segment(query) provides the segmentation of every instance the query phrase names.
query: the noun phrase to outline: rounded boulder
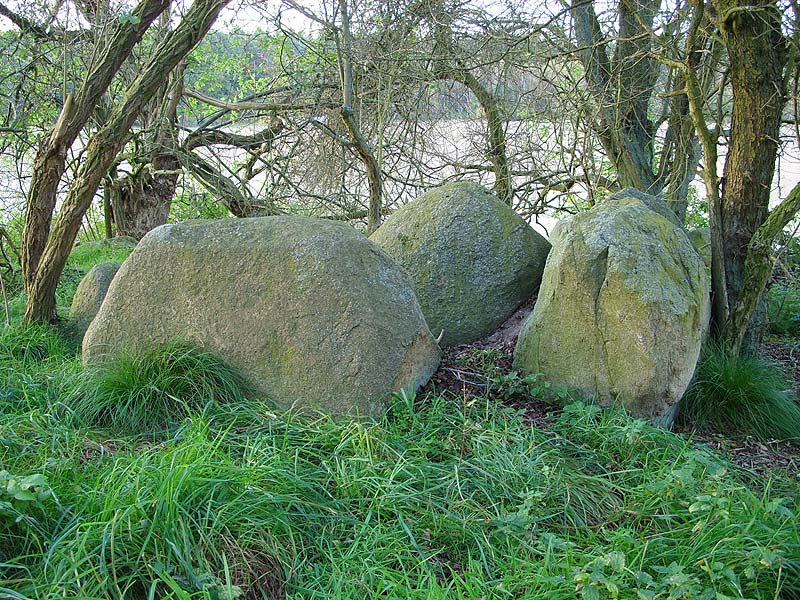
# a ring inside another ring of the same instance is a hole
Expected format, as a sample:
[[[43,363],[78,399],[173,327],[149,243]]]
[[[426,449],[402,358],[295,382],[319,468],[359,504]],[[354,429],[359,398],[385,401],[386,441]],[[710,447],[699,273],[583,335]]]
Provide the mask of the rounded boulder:
[[[79,283],[70,308],[67,328],[70,334],[80,341],[98,312],[106,296],[111,283],[122,263],[114,262],[103,262],[92,267]]]
[[[213,221],[196,221],[158,227],[146,235],[120,269],[98,314],[84,337],[83,354],[85,364],[100,364],[123,352],[140,351],[176,340],[187,341],[213,352],[238,371],[259,391],[283,408],[294,406],[336,414],[380,415],[393,391],[413,391],[426,382],[438,366],[441,353],[424,320],[407,275],[382,251],[347,224],[294,216]]]
[[[603,405],[621,401],[635,416],[668,426],[694,372],[710,315],[709,286],[704,263],[688,236],[662,200],[628,189],[556,226],[551,237],[553,245],[535,308],[521,330],[514,355],[514,367],[528,373],[542,373],[551,383],[576,388],[583,395],[596,397]]]
[[[470,182],[444,184],[398,209],[370,238],[397,261],[410,274],[424,315],[433,334],[441,335],[442,346],[470,343],[491,333],[538,289],[550,244],[509,207],[480,185]]]

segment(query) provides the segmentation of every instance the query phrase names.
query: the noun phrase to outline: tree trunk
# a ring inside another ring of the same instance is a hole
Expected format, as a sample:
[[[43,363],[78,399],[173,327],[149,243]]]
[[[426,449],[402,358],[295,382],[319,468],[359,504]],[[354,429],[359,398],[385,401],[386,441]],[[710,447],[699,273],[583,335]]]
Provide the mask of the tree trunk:
[[[159,122],[152,134],[152,144],[155,148],[150,157],[150,161],[143,169],[128,176],[116,184],[113,207],[114,220],[117,226],[117,234],[140,239],[151,230],[166,223],[181,171],[181,165],[177,157],[177,106],[183,94],[183,81],[184,63],[174,71],[171,86],[165,86],[153,103],[160,117]]]
[[[74,96],[68,96],[56,124],[44,138],[35,157],[25,211],[25,223],[22,236],[22,251],[21,264],[26,291],[30,292],[36,277],[40,259],[48,240],[59,184],[65,169],[67,153],[88,121],[97,104],[106,92],[118,70],[150,25],[168,6],[170,0],[142,0],[132,13],[135,19],[117,20],[110,38],[105,45],[97,62],[91,65],[81,87]],[[56,317],[54,312],[45,319]]]
[[[664,190],[664,198],[681,223],[685,222],[688,205],[688,195],[690,184],[694,177],[700,156],[700,147],[690,113],[688,97],[684,93],[672,98],[669,131],[673,148],[668,174],[666,173],[666,184]],[[686,82],[682,77],[676,85],[680,88],[685,88]]]
[[[781,118],[786,99],[783,70],[788,57],[786,44],[781,31],[781,14],[773,0],[716,0],[717,23],[728,51],[733,100],[733,107],[730,140],[724,171],[720,220],[719,224],[725,261],[725,279],[731,316],[722,329],[722,340],[734,349],[746,353],[755,353],[763,327],[763,319],[752,320],[765,286],[747,287],[746,282],[765,280],[761,274],[747,273],[753,269],[763,269],[763,256],[774,238],[760,241],[757,248],[751,245],[755,233],[765,221],[769,212],[770,189],[775,167]],[[754,260],[753,251],[762,258]]]
[[[85,214],[98,188],[103,175],[108,172],[117,155],[129,138],[131,128],[142,109],[163,83],[165,73],[171,72],[206,33],[222,8],[230,0],[195,0],[176,29],[168,33],[155,50],[153,56],[130,87],[121,104],[114,108],[106,125],[92,137],[86,147],[85,157],[71,186],[55,224],[48,238],[29,288],[25,317],[26,322],[38,322],[50,320],[55,316],[55,292],[58,281]]]
[[[621,187],[633,187],[652,194],[659,194],[663,188],[663,182],[656,178],[653,166],[653,126],[648,117],[648,109],[657,78],[656,63],[650,55],[653,35],[652,26],[661,0],[620,1],[617,6],[619,17],[619,31],[612,60],[607,51],[609,41],[604,34],[597,17],[593,3],[582,0],[572,0],[570,11],[573,19],[576,41],[587,85],[597,104],[598,117],[593,126],[609,158],[614,163]]]
[[[130,176],[115,185],[113,212],[117,235],[132,237],[139,240],[151,230],[166,223],[177,186],[178,176],[176,171],[180,165],[174,158],[171,173],[153,175],[147,170],[136,176]]]
[[[511,171],[507,154],[507,148],[504,121],[500,104],[494,94],[475,77],[470,70],[455,58],[456,66],[445,68],[438,74],[439,78],[458,82],[465,86],[472,92],[487,118],[488,141],[487,156],[492,164],[495,177],[494,193],[506,204],[511,205],[513,201],[513,185]]]
[[[342,28],[343,48],[339,52],[342,85],[343,101],[340,113],[355,148],[366,169],[369,186],[368,220],[367,235],[373,233],[381,225],[382,203],[382,174],[378,162],[370,145],[359,128],[354,107],[354,99],[355,93],[352,64],[352,43],[350,34],[348,9],[346,0],[340,0],[339,4],[342,20]]]

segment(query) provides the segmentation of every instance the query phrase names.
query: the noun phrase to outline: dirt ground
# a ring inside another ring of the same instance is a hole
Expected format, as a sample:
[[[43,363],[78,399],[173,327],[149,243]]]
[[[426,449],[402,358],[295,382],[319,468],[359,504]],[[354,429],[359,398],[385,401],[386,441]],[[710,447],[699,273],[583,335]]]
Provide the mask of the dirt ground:
[[[440,394],[446,391],[466,401],[473,396],[483,397],[487,392],[492,396],[491,384],[487,379],[487,365],[480,360],[490,360],[497,372],[507,374],[512,371],[513,350],[523,323],[532,310],[535,303],[535,295],[490,335],[473,344],[456,346],[444,349],[441,365],[423,391],[434,391]],[[726,455],[735,465],[749,470],[758,475],[767,475],[780,471],[800,479],[800,444],[775,441],[760,441],[749,438],[736,438],[718,432],[698,431],[683,426],[677,433],[691,436],[697,445],[713,449]],[[796,392],[800,394],[800,339],[794,342],[784,341],[768,341],[763,344],[761,351],[763,355],[779,363],[793,379]],[[495,397],[499,400],[523,412],[525,420],[534,426],[546,429],[553,417],[560,409],[541,400],[529,397],[516,396],[510,399]]]

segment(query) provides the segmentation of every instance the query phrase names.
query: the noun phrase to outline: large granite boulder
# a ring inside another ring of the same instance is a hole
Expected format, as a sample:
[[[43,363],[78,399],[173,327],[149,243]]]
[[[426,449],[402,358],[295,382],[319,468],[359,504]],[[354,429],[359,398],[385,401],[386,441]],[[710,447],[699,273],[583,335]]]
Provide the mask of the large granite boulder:
[[[543,373],[551,383],[572,387],[607,404],[620,401],[635,415],[663,425],[670,425],[676,407],[693,374],[710,314],[709,285],[703,260],[676,219],[661,200],[626,189],[584,213],[557,225],[550,238],[553,244],[534,311],[524,325],[515,350],[514,367],[527,372]]]
[[[70,307],[67,330],[76,340],[80,341],[101,307],[111,283],[122,264],[117,262],[105,262],[96,265],[86,274],[79,284]]]
[[[281,407],[296,405],[338,414],[379,415],[392,391],[414,390],[426,382],[438,366],[441,352],[427,327],[408,278],[384,252],[346,224],[303,217],[288,216],[214,221],[196,221],[158,227],[145,236],[120,269],[98,314],[83,340],[84,363],[99,364],[125,351],[140,351],[175,340],[187,340],[217,354]]]
[[[510,208],[481,186],[470,181],[448,184],[427,193],[399,209],[370,237],[402,266],[412,278],[422,311],[433,334],[438,336],[443,330],[441,343],[445,346],[472,342],[490,333],[505,320],[538,289],[550,244]]]

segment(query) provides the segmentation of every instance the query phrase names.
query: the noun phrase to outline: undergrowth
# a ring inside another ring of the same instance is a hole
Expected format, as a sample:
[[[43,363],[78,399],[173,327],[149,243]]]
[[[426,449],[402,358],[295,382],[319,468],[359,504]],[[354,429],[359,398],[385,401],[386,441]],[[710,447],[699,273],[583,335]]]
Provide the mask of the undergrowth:
[[[778,365],[760,356],[743,356],[732,354],[718,345],[707,344],[700,359],[694,378],[681,403],[682,417],[699,427],[711,427],[719,431],[751,435],[763,440],[776,439],[800,439],[800,405],[788,378]]]
[[[210,353],[183,342],[174,342],[163,347],[136,354],[124,354],[101,366],[87,368],[81,374],[74,389],[68,396],[66,402],[75,417],[84,425],[109,428],[120,433],[158,432],[181,420],[192,411],[201,411],[207,404],[242,401],[249,390],[247,383],[236,371]]]
[[[104,370],[82,372],[77,350],[51,328],[7,328],[0,333],[0,597],[43,600],[56,598],[207,599],[265,598],[586,599],[787,599],[800,597],[800,532],[798,528],[800,485],[794,478],[758,479],[683,438],[616,411],[578,402],[567,405],[544,430],[530,426],[521,414],[496,400],[523,394],[555,397],[543,381],[505,376],[493,367],[496,357],[483,356],[488,394],[468,399],[451,395],[396,396],[388,413],[378,423],[344,422],[280,412],[242,388],[229,371],[182,345]],[[162,429],[159,436],[141,436],[149,426]]]
[[[800,335],[800,289],[796,283],[790,282],[774,283],[770,288],[768,294],[768,311],[769,327],[772,332],[781,335],[789,335],[796,336]]]

